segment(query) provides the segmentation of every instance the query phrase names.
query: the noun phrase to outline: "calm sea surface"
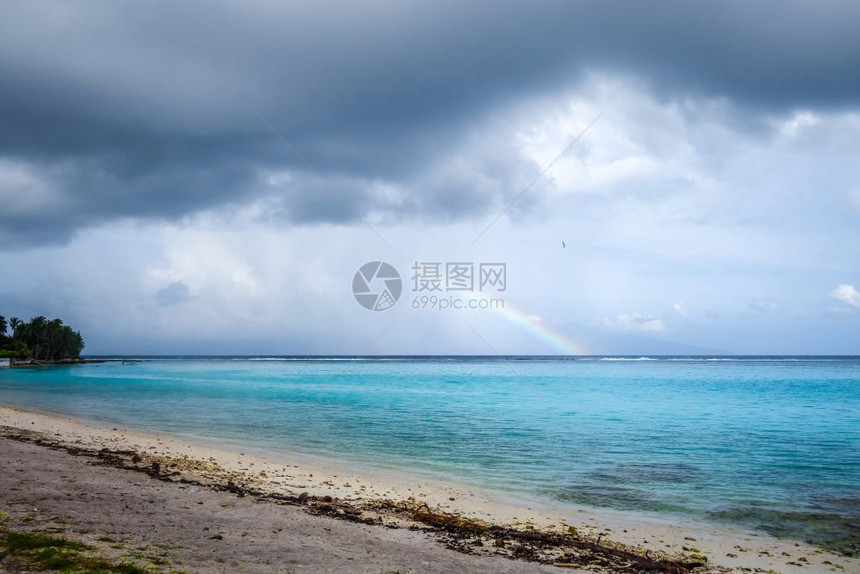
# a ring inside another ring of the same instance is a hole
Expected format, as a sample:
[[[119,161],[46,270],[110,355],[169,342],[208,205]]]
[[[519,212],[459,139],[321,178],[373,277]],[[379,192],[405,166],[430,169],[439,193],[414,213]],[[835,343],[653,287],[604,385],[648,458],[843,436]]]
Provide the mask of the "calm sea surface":
[[[452,478],[544,500],[603,508],[676,514],[766,530],[771,533],[828,544],[850,553],[857,551],[860,528],[860,358],[758,357],[726,358],[464,358],[228,358],[151,358],[130,364],[110,363],[36,369],[0,369],[0,403],[41,409],[143,430],[198,436],[278,452],[298,451],[378,467],[393,467]]]

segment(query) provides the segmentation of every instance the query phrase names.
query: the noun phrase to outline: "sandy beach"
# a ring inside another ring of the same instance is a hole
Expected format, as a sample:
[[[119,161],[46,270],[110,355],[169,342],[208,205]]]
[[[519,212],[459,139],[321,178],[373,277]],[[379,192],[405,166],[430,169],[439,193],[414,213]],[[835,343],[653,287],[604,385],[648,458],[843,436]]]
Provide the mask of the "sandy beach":
[[[128,559],[163,572],[499,572],[574,571],[639,571],[860,572],[860,560],[842,557],[802,543],[739,530],[668,520],[664,517],[549,506],[465,485],[375,469],[355,468],[308,456],[245,452],[184,439],[84,423],[57,416],[0,407],[0,510],[5,531],[55,532],[85,543],[112,560]],[[5,558],[0,567],[16,572],[14,557]]]

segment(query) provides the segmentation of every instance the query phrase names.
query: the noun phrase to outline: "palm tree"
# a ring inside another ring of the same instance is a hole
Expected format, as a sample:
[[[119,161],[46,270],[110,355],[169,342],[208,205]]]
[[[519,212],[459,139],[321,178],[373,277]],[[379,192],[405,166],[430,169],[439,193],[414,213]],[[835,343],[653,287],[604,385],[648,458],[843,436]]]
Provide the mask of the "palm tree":
[[[21,324],[22,323],[20,319],[16,317],[12,317],[9,321],[9,327],[11,327],[12,331],[12,335],[14,339],[14,337],[17,329]]]
[[[6,334],[7,328],[7,322],[4,316],[0,315],[0,338],[4,338]]]
[[[25,355],[37,361],[43,360],[50,362],[63,359],[78,359],[85,345],[79,332],[66,325],[59,319],[48,320],[43,316],[38,316],[27,322],[23,322],[16,318],[12,318],[7,324],[12,327],[14,333],[11,345],[7,344],[6,338],[0,336],[3,341],[3,346],[15,351],[23,357]],[[7,325],[4,318],[0,317],[3,321],[3,333]]]

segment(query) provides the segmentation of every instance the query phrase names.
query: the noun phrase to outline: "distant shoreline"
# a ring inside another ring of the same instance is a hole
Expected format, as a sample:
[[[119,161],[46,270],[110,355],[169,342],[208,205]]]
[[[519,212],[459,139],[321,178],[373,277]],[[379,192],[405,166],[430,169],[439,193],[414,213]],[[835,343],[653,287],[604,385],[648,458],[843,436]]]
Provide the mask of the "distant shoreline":
[[[52,361],[45,361],[30,359],[23,360],[11,359],[9,366],[11,368],[27,368],[42,367],[61,366],[110,363],[120,363],[124,364],[138,362],[133,360],[117,358],[109,359],[64,359]]]

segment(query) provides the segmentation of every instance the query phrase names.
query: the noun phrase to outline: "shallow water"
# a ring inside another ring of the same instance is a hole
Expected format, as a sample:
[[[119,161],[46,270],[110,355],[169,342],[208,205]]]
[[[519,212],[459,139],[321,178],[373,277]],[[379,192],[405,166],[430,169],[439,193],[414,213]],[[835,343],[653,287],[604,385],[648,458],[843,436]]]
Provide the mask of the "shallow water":
[[[860,519],[860,358],[615,358],[435,358],[309,359],[181,358],[36,369],[0,370],[0,403],[38,408],[139,429],[202,436],[275,451],[299,451],[357,463],[425,472],[559,502],[626,510],[670,513],[763,529],[779,535],[820,542],[828,541],[856,551]]]

